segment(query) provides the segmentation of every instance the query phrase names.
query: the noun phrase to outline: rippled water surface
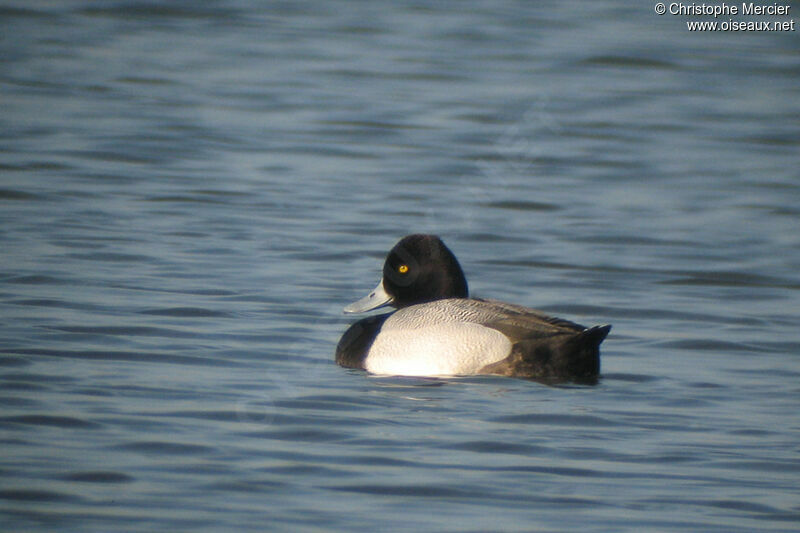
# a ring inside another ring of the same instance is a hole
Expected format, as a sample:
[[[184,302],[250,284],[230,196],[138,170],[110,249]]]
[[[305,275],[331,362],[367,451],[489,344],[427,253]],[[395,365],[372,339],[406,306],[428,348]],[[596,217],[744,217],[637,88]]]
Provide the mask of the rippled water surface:
[[[624,2],[159,2],[5,2],[0,9],[0,484],[0,528],[4,531],[378,531],[798,531],[800,519],[800,38],[797,33],[688,33],[683,19]],[[586,324],[611,323],[598,386],[553,386],[502,377],[423,379],[374,377],[334,365],[334,346],[350,320],[340,309],[375,286],[385,252],[404,234],[438,232],[459,257],[475,294],[527,305]]]

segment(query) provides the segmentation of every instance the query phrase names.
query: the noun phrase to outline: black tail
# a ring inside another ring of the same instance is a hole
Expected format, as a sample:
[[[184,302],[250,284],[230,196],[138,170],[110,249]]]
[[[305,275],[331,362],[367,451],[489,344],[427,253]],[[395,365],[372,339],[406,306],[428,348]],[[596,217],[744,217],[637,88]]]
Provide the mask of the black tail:
[[[574,377],[574,381],[590,384],[595,384],[600,374],[600,353],[599,346],[606,337],[611,329],[611,325],[604,325],[589,328],[580,333],[574,340],[572,356],[568,361],[569,373]]]
[[[611,329],[612,325],[604,325],[602,326],[595,326],[587,329],[580,333],[580,338],[582,339],[585,346],[597,348],[607,336]]]
[[[524,339],[514,344],[510,357],[481,369],[481,373],[496,374],[529,378],[546,383],[555,383],[572,382],[588,384],[596,384],[599,376],[600,366],[600,357],[599,346],[611,329],[610,325],[591,327],[580,332],[571,332],[549,336]]]

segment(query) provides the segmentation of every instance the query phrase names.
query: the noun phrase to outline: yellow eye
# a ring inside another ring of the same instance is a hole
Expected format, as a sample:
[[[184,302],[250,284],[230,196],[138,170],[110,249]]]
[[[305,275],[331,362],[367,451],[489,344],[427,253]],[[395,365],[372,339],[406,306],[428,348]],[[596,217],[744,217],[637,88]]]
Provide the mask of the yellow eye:
[[[398,267],[398,272],[402,274],[404,274],[408,272],[409,268],[407,265],[403,264]]]

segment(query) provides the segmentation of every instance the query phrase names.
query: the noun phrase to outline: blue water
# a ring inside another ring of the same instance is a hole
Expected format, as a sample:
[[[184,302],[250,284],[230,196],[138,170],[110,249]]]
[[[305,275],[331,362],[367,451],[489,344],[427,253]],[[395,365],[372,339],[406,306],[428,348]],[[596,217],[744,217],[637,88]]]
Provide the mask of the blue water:
[[[720,531],[797,531],[800,526],[800,42],[799,33],[688,33],[683,17],[656,16],[652,6],[617,2],[258,2],[237,1],[152,3],[72,0],[59,2],[5,2],[0,11],[0,528],[4,531]],[[439,233],[459,258],[475,295],[517,302],[584,324],[611,323],[598,386],[552,386],[501,377],[422,379],[374,377],[334,365],[334,346],[351,319],[340,312],[377,283],[384,254],[401,236],[414,232]]]

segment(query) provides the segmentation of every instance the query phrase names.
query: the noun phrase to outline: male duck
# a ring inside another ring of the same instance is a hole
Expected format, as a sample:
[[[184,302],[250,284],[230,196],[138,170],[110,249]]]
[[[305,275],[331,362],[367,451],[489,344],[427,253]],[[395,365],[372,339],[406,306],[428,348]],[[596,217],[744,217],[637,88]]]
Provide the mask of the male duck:
[[[575,381],[593,383],[599,375],[599,346],[611,328],[610,324],[589,328],[524,307],[493,300],[469,298],[465,276],[455,256],[437,236],[417,234],[405,237],[389,252],[383,268],[383,278],[373,292],[343,309],[347,313],[365,312],[389,304],[398,309],[392,313],[371,316],[356,322],[344,333],[336,349],[336,363],[345,367],[364,369],[374,374],[413,376],[434,376],[492,374],[522,377],[551,382]]]

